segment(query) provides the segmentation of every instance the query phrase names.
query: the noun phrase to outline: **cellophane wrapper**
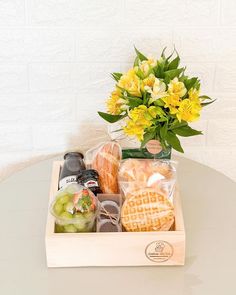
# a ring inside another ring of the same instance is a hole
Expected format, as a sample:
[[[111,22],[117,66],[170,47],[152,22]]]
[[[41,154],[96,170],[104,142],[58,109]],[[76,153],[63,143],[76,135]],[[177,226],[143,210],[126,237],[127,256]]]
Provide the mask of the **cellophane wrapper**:
[[[127,194],[133,190],[144,188],[152,188],[157,191],[163,192],[167,195],[169,200],[173,203],[173,194],[176,182],[177,175],[176,171],[177,167],[177,162],[170,160],[144,159],[128,159],[121,161],[119,172],[119,183],[122,193],[126,199]]]
[[[131,159],[128,159],[121,162],[119,173],[119,184],[124,197],[124,201],[121,214],[121,218],[123,226],[127,231],[157,231],[170,230],[170,229],[174,223],[174,207],[173,203],[174,191],[176,180],[176,162],[168,160]]]
[[[98,173],[102,192],[105,193],[117,194],[119,192],[118,177],[118,173],[120,162],[122,155],[121,146],[115,141],[108,141],[100,144],[94,148],[87,151],[85,157],[86,167],[90,169],[95,169]]]

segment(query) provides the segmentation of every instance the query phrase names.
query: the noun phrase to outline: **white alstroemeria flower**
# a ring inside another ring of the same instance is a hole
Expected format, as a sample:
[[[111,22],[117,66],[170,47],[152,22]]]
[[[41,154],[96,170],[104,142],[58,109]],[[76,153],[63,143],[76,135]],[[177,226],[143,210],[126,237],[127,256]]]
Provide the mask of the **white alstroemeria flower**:
[[[122,98],[118,98],[120,99],[116,102],[120,104],[120,108],[123,112],[124,111],[129,109],[129,106],[127,104],[127,100]]]
[[[166,84],[162,81],[157,78],[155,78],[155,81],[153,87],[145,86],[144,89],[151,94],[151,99],[150,97],[149,104],[150,104],[155,101],[163,97],[166,97],[167,95],[166,88]]]

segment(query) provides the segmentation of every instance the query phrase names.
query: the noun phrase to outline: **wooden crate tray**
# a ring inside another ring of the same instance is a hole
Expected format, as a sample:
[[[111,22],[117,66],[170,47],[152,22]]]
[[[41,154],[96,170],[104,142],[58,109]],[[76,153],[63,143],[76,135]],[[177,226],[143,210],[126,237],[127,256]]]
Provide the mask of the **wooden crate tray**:
[[[185,257],[185,231],[180,196],[176,188],[174,198],[175,220],[175,224],[172,231],[149,232],[134,232],[82,233],[55,233],[55,219],[48,210],[45,239],[47,262],[48,267],[70,267],[93,266],[155,266],[178,265],[184,265]],[[49,201],[49,208],[58,189],[58,184],[60,169],[63,162],[57,161],[53,164],[51,185]]]

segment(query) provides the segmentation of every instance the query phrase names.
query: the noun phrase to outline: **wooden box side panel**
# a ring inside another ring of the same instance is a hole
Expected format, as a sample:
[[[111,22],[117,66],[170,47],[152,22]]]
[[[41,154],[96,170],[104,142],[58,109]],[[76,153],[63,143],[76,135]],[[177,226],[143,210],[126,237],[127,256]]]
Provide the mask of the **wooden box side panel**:
[[[161,233],[122,233],[93,234],[89,234],[86,236],[82,236],[83,234],[75,236],[74,235],[60,234],[56,237],[50,238],[47,245],[48,249],[48,267],[67,267],[90,266],[137,266],[178,265],[184,265],[184,248],[185,244],[184,237],[181,233],[173,233],[163,232]],[[153,249],[149,250],[150,245],[157,245],[161,242],[166,247],[161,255],[165,255],[158,260],[152,261]],[[168,254],[163,254],[166,250]]]
[[[49,197],[49,202],[47,219],[46,230],[46,238],[54,235],[55,222],[54,218],[50,212],[50,207],[53,200],[58,189],[58,183],[60,171],[60,169],[62,162],[60,161],[54,161],[52,169],[51,179],[51,183]],[[47,251],[47,246],[46,249]]]

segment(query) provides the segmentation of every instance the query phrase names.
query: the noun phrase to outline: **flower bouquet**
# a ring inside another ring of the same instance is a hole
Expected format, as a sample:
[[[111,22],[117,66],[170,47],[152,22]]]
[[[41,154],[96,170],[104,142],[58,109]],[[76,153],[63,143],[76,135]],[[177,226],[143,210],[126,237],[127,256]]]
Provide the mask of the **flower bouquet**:
[[[136,56],[133,67],[125,73],[112,73],[112,76],[116,82],[115,89],[107,100],[107,113],[102,112],[98,112],[100,116],[108,122],[113,123],[122,120],[121,129],[127,136],[135,138],[141,143],[140,150],[145,157],[149,157],[145,146],[151,140],[155,140],[159,141],[163,152],[170,156],[171,147],[179,152],[184,152],[180,142],[179,137],[188,137],[202,134],[202,132],[194,129],[188,124],[199,119],[203,107],[215,101],[208,96],[204,95],[200,95],[200,81],[198,77],[190,77],[185,74],[186,67],[180,67],[180,58],[176,50],[169,56],[165,55],[165,48],[162,52],[160,59],[154,59],[148,58],[135,48]]]

